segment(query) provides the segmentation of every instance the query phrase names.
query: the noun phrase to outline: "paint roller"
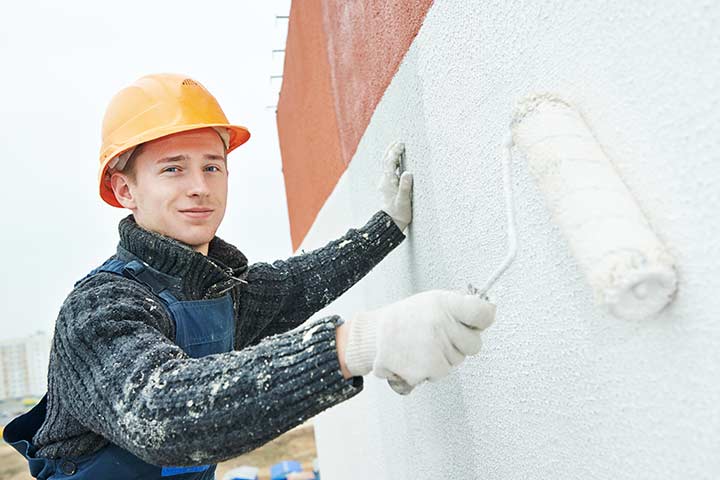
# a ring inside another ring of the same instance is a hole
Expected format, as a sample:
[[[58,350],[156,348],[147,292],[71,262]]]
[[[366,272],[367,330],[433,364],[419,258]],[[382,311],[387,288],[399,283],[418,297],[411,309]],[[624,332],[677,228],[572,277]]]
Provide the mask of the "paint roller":
[[[517,247],[509,167],[513,143],[523,152],[544,197],[553,219],[565,236],[599,303],[617,317],[634,320],[647,318],[661,311],[674,298],[677,287],[677,277],[673,258],[655,234],[627,187],[577,111],[560,98],[547,94],[531,96],[518,104],[511,126],[512,138],[504,141],[504,177],[509,246],[506,258],[479,290],[468,284],[468,292],[486,297],[486,293],[512,263]]]
[[[648,318],[661,311],[674,297],[677,287],[677,279],[674,260],[652,229],[644,215],[608,157],[598,143],[577,110],[561,99],[551,95],[544,94],[530,97],[518,104],[511,127],[514,143],[526,156],[531,172],[540,188],[552,217],[566,238],[578,263],[594,292],[597,301],[617,317],[634,320]]]
[[[634,320],[648,318],[663,310],[674,298],[677,288],[677,277],[673,258],[655,234],[627,187],[577,111],[564,101],[552,95],[545,94],[530,97],[518,104],[511,126],[512,136],[505,139],[502,146],[503,172],[508,249],[504,260],[479,289],[468,283],[467,292],[487,299],[487,293],[514,261],[518,249],[511,176],[512,146],[516,145],[526,156],[530,169],[538,184],[553,218],[566,238],[599,303],[617,317]],[[393,377],[387,380],[396,393],[407,394],[412,390],[401,378]]]

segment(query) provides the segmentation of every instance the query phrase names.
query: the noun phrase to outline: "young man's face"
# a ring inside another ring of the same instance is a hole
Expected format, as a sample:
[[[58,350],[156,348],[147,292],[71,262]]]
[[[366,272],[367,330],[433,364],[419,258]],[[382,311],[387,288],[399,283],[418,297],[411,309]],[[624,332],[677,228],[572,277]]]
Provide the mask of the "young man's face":
[[[113,174],[111,181],[118,201],[133,212],[136,222],[144,228],[173,238],[191,246],[198,251],[207,254],[208,243],[214,236],[224,216],[227,198],[228,175],[223,142],[217,133],[211,127],[175,134],[145,143],[133,159],[134,180],[121,172]]]

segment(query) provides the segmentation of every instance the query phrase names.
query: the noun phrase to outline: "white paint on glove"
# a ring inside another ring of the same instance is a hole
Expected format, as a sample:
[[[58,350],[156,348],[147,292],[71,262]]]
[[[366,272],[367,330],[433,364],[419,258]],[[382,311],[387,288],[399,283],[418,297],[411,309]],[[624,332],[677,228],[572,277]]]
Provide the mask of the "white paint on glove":
[[[494,321],[496,306],[476,296],[445,290],[433,290],[420,293],[378,309],[357,314],[352,320],[346,353],[346,365],[350,373],[356,377],[372,372],[376,377],[389,379],[399,384],[406,384],[403,394],[407,394],[413,388],[425,380],[435,381],[447,375],[453,367],[458,365],[469,355],[476,355],[482,347],[481,333]]]

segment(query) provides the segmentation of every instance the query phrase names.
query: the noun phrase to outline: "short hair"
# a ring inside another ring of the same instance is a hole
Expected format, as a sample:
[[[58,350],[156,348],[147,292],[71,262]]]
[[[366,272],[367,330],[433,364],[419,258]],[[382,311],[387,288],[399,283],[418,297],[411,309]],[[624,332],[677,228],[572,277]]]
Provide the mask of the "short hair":
[[[120,168],[116,167],[108,168],[107,173],[107,180],[110,184],[110,179],[114,173],[120,172],[126,175],[131,181],[136,182],[136,179],[134,165],[134,160],[137,156],[143,149],[145,143],[141,143],[135,147],[132,152],[128,158]]]

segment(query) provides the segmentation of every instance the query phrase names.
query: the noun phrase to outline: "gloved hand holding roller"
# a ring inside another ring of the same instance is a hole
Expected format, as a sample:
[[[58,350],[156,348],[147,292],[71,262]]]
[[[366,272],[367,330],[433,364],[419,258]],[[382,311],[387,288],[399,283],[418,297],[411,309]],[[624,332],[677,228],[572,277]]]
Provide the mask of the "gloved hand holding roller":
[[[417,294],[378,309],[360,313],[350,320],[350,328],[345,353],[345,367],[352,376],[365,375],[372,372],[376,377],[391,379],[391,385],[398,393],[407,394],[416,386],[426,380],[435,381],[448,375],[452,367],[459,365],[467,356],[477,354],[482,346],[481,334],[494,320],[495,306],[476,296],[445,290],[432,290]]]

